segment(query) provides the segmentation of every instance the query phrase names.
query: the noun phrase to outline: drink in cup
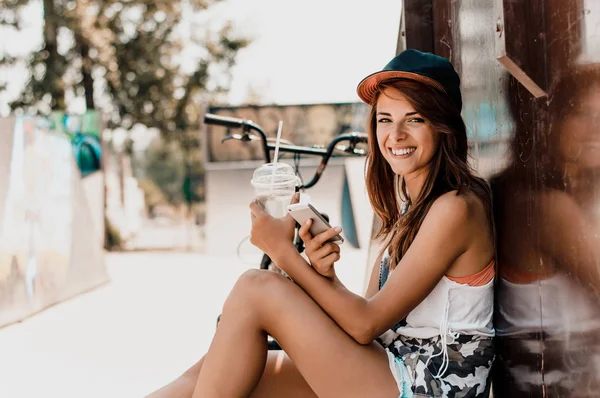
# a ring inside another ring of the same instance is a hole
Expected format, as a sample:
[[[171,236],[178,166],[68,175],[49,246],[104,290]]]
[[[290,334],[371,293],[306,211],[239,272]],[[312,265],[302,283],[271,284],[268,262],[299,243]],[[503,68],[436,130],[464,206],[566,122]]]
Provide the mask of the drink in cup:
[[[254,188],[257,201],[267,213],[274,217],[279,218],[285,217],[287,213],[287,207],[290,203],[295,192],[295,188],[298,182],[298,178],[290,165],[283,163],[268,163],[257,168],[254,172],[253,177],[251,182]]]

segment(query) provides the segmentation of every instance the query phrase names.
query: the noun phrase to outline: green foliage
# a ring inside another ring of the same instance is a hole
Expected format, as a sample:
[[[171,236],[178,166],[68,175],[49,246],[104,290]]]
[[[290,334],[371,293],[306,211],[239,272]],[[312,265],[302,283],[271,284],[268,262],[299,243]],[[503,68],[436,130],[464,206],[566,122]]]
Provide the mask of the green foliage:
[[[184,183],[184,190],[185,198],[187,203],[197,203],[204,200],[204,171],[202,159],[202,152],[200,147],[199,132],[198,130],[194,131],[191,131],[181,135],[179,138],[180,145],[185,154],[186,176]]]
[[[164,139],[156,139],[149,147],[147,151],[145,161],[143,167],[145,176],[161,191],[166,203],[177,206],[183,204],[185,200],[183,187],[186,175],[185,162],[185,154],[178,142],[174,141],[168,141]],[[149,188],[146,183],[146,188]]]
[[[176,140],[163,137],[157,138],[150,144],[143,154],[135,154],[135,174],[144,193],[147,207],[150,212],[153,207],[160,205],[180,206],[184,204],[195,204],[204,201],[204,170],[202,165],[198,134],[187,133],[182,135]]]
[[[85,98],[86,108],[99,110],[109,129],[121,128],[129,131],[136,124],[158,129],[164,139],[150,147],[144,168],[146,200],[152,203],[164,201],[169,204],[195,203],[204,199],[203,174],[199,141],[203,107],[228,89],[230,68],[234,65],[237,52],[248,44],[247,40],[236,36],[229,23],[214,32],[202,24],[202,12],[221,0],[42,0],[44,11],[43,45],[27,57],[30,79],[17,100],[10,104],[13,110],[21,110],[31,114],[49,114],[53,111],[65,111],[68,97]],[[0,25],[19,30],[20,12],[32,0],[3,0],[0,11]],[[18,59],[10,54],[0,54],[0,65],[15,65]],[[127,141],[125,152],[132,155],[131,142]],[[5,82],[0,81],[0,91],[6,88]]]
[[[152,214],[154,208],[161,205],[167,205],[168,203],[167,199],[159,186],[153,181],[149,177],[139,181],[139,187],[144,192],[145,204],[149,214]]]
[[[230,25],[226,25],[216,32],[208,33],[200,39],[196,33],[208,30],[207,26],[187,25],[209,7],[221,0],[43,0],[44,20],[43,45],[30,56],[27,62],[31,76],[19,99],[11,104],[12,109],[21,109],[29,113],[47,114],[51,111],[65,109],[68,94],[86,98],[87,109],[98,109],[104,114],[109,128],[119,127],[128,130],[137,123],[159,129],[164,136],[178,135],[191,130],[198,131],[201,120],[202,106],[213,96],[227,90],[229,79],[221,79],[217,84],[210,85],[212,71],[227,73],[234,64],[237,52],[248,44],[247,40],[236,37]],[[0,24],[19,28],[19,11],[31,0],[4,0],[0,14]],[[15,61],[9,53],[0,57],[0,62],[10,63]]]

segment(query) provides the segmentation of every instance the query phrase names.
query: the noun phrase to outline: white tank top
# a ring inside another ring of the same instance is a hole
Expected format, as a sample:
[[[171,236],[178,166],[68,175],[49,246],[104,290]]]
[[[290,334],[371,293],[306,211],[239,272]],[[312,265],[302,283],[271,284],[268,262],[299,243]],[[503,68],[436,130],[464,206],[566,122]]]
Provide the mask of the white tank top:
[[[495,334],[493,323],[494,299],[494,279],[481,286],[471,286],[457,283],[444,276],[426,298],[406,316],[406,325],[396,329],[396,332],[409,337],[426,338],[431,338],[437,335],[444,337],[458,334],[479,335],[491,337]]]
[[[455,282],[444,275],[436,286],[424,300],[408,314],[401,326],[393,328],[381,336],[384,341],[392,339],[397,335],[423,339],[429,339],[439,335],[443,350],[437,355],[443,355],[442,366],[435,378],[441,378],[445,371],[449,361],[447,349],[447,345],[453,343],[462,334],[492,337],[496,334],[493,325],[494,301],[494,279],[481,286],[472,286]],[[380,266],[389,265],[389,256],[387,252]],[[393,271],[389,271],[390,276]],[[390,277],[386,275],[386,280]],[[380,285],[382,284],[380,275]]]

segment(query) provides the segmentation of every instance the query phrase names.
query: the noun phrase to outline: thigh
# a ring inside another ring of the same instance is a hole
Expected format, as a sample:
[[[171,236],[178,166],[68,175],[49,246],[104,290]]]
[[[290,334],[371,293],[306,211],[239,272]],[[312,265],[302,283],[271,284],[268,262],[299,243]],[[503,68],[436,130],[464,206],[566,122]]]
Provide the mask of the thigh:
[[[250,398],[278,398],[282,397],[291,398],[318,398],[302,376],[287,354],[281,350],[279,351],[269,351],[267,360],[263,374],[259,383]],[[202,358],[177,379],[167,385],[147,396],[146,398],[164,398],[177,397],[181,398],[192,397],[199,373],[203,364],[203,358]]]
[[[267,362],[262,376],[258,385],[252,394],[250,398],[277,398],[281,397],[292,398],[319,398],[308,384],[287,354],[283,351],[270,351],[267,358]]]
[[[183,373],[183,374],[173,381],[148,395],[144,398],[170,398],[174,397],[183,398],[191,398],[193,394],[197,379],[204,362],[204,356],[196,363]]]
[[[313,391],[320,397],[384,397],[397,398],[399,393],[397,385],[389,368],[388,357],[383,348],[375,343],[368,345],[359,344],[334,322],[312,298],[298,286],[280,275],[269,272],[262,272],[257,281],[257,293],[262,295],[260,316],[266,318],[265,324],[269,326],[267,332],[275,337]]]

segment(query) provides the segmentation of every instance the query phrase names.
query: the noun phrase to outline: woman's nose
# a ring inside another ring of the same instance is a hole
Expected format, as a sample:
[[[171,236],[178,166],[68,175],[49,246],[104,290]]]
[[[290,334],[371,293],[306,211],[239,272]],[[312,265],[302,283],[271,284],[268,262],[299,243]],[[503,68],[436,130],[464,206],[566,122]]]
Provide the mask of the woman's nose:
[[[395,141],[399,141],[405,139],[407,135],[407,133],[403,125],[399,125],[395,126],[395,127],[390,135],[390,139],[391,138]]]

